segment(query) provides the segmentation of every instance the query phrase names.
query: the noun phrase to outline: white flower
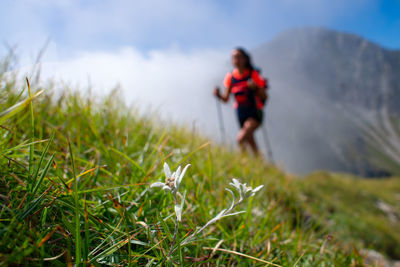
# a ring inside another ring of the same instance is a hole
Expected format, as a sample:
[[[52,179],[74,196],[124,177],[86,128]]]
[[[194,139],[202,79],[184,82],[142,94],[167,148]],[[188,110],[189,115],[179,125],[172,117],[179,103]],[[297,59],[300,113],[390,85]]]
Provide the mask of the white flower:
[[[174,208],[175,208],[175,212],[177,220],[178,221],[180,222],[182,217],[182,206],[180,204],[176,204]]]
[[[253,188],[246,185],[246,183],[240,183],[237,179],[233,178],[231,183],[229,184],[231,185],[235,188],[236,188],[239,193],[240,196],[240,200],[246,199],[255,195],[255,193],[262,189],[264,185],[261,185],[253,189]]]
[[[171,173],[171,171],[167,163],[164,163],[164,171],[166,179],[165,178],[165,183],[159,182],[152,183],[150,187],[162,187],[163,190],[169,191],[175,194],[179,189],[179,187],[188,167],[190,166],[190,164],[186,165],[182,172],[181,171],[181,167],[179,166],[175,172]]]
[[[231,185],[237,189],[239,192],[241,189],[241,184],[237,179],[233,178],[232,181],[234,181],[229,184]]]

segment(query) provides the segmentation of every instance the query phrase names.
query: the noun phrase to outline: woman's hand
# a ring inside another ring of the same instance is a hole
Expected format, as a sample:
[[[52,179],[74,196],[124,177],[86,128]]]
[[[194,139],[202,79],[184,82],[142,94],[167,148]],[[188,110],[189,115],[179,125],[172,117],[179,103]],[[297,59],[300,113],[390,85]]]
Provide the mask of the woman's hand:
[[[218,99],[226,103],[229,99],[230,93],[230,88],[226,88],[223,90],[225,90],[221,95],[220,89],[217,85],[214,90],[213,93]]]
[[[255,91],[258,97],[260,97],[260,99],[264,102],[266,102],[268,100],[268,96],[267,89],[266,87],[258,87],[256,91]]]
[[[217,85],[217,88],[216,86],[213,92],[214,96],[215,96],[220,99],[221,97],[220,93],[220,89]]]
[[[247,86],[251,89],[254,90],[258,89],[258,86],[256,84],[253,79],[249,79],[247,82]]]

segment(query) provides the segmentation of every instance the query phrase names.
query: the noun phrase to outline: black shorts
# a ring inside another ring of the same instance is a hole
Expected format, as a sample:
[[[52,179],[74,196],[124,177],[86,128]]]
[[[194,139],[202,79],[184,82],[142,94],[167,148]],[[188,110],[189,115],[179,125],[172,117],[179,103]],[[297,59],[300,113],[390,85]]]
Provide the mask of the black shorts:
[[[237,111],[237,114],[240,126],[242,128],[245,122],[248,118],[252,118],[254,119],[260,123],[262,123],[263,117],[263,111],[253,107],[241,107],[239,106],[236,111]]]

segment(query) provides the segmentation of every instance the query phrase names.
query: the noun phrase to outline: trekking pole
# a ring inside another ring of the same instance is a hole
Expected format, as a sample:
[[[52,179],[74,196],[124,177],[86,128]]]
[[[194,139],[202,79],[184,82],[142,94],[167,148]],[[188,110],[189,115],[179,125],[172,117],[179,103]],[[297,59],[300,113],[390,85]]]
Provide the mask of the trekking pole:
[[[269,160],[270,160],[272,164],[275,164],[271,147],[268,135],[266,125],[262,126],[262,132],[264,139]]]
[[[225,131],[223,118],[221,104],[218,98],[216,98],[216,102],[217,108],[218,118],[220,129],[221,138],[221,142],[223,142],[225,138]]]

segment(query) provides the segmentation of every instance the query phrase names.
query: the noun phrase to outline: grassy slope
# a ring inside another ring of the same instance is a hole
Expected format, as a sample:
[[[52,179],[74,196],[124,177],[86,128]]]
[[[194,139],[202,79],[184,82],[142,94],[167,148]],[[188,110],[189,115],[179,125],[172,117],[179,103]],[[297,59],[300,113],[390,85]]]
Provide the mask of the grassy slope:
[[[344,201],[336,202],[329,199],[329,186],[335,186],[324,179],[317,188],[318,179],[294,180],[277,169],[260,161],[240,156],[214,144],[205,145],[209,141],[177,126],[166,125],[153,119],[137,115],[134,110],[125,107],[115,94],[98,101],[70,93],[57,98],[47,94],[34,101],[34,154],[30,165],[31,116],[29,107],[2,123],[0,147],[0,193],[1,199],[0,224],[0,259],[4,264],[17,263],[41,264],[45,260],[55,265],[76,261],[76,254],[83,262],[144,265],[150,261],[159,262],[168,251],[173,229],[173,219],[167,216],[173,213],[172,199],[161,190],[149,188],[149,183],[163,179],[162,165],[165,160],[172,166],[189,163],[193,164],[182,182],[187,194],[183,218],[178,239],[202,225],[230,203],[229,194],[224,190],[233,176],[254,186],[265,183],[265,188],[257,195],[241,206],[247,213],[223,219],[208,229],[200,240],[180,249],[173,259],[186,265],[195,265],[203,260],[215,265],[259,266],[264,263],[218,250],[212,258],[203,257],[211,253],[203,247],[213,247],[222,239],[221,248],[239,252],[280,265],[287,266],[295,264],[321,266],[322,261],[328,265],[345,266],[351,264],[361,264],[362,260],[349,244],[355,244],[359,250],[366,238],[353,232],[359,224],[351,222],[354,209]],[[13,83],[1,82],[0,110],[5,110],[18,100],[17,89]],[[335,221],[342,224],[329,224],[331,217],[324,207],[338,204]],[[351,192],[342,191],[349,199],[358,188],[355,182]],[[360,225],[374,225],[365,210],[365,223]],[[347,188],[343,179],[337,191]],[[326,237],[328,233],[333,234],[333,241]],[[50,143],[49,139],[54,132],[54,140]],[[389,238],[399,238],[389,233]],[[387,197],[383,188],[382,198]],[[378,233],[385,233],[382,226]],[[21,98],[27,99],[26,91]],[[48,151],[43,153],[49,143]],[[342,238],[348,234],[348,240]]]
[[[349,241],[353,239],[363,240],[364,244],[378,250],[383,251],[390,256],[398,259],[400,254],[400,180],[397,176],[389,179],[363,179],[349,175],[341,174],[333,174],[322,172],[318,172],[311,175],[304,180],[298,182],[302,191],[306,196],[305,200],[312,213],[322,215],[323,220],[329,222],[330,231],[339,236],[344,240]],[[384,203],[388,210],[379,207],[379,203]]]

